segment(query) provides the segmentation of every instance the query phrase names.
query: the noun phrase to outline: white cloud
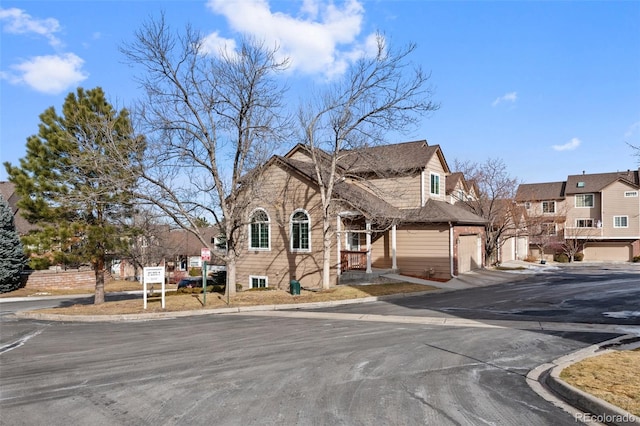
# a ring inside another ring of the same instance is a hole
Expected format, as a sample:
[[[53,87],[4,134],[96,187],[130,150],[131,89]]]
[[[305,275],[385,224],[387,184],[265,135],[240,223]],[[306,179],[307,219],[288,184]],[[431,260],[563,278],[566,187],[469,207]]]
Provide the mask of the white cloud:
[[[552,148],[557,151],[565,151],[574,150],[580,146],[581,142],[578,138],[572,138],[570,141],[562,145],[553,145]]]
[[[60,31],[60,26],[59,21],[53,18],[40,19],[36,19],[27,14],[24,10],[16,8],[4,9],[0,8],[0,20],[4,22],[3,28],[5,32],[16,34],[35,34],[40,35],[48,39],[50,45],[56,47],[62,45],[61,41],[53,34]]]
[[[236,48],[236,44],[235,40],[222,37],[220,37],[218,32],[214,32],[204,37],[203,42],[203,47],[204,53],[217,55],[224,51],[228,54],[231,54]]]
[[[356,0],[346,0],[339,6],[331,2],[316,0],[304,0],[295,17],[281,12],[272,12],[268,0],[236,0],[232,2],[225,0],[208,0],[207,6],[215,13],[224,16],[233,30],[245,35],[250,35],[269,44],[275,42],[280,48],[279,53],[291,59],[290,69],[308,73],[322,73],[329,76],[342,73],[357,54],[365,52],[365,47],[358,42],[358,37],[361,31],[364,12],[362,4]],[[217,42],[223,39],[215,33],[209,36]]]
[[[76,85],[87,78],[88,74],[82,71],[82,66],[84,62],[81,58],[72,53],[59,55],[37,56],[16,65],[12,65],[12,69],[16,71],[16,74],[2,73],[1,77],[8,80],[14,84],[19,84],[24,83],[36,91],[47,94],[58,94],[63,92]]]
[[[492,106],[496,106],[500,104],[500,103],[507,102],[515,103],[517,99],[517,92],[509,92],[500,97],[497,98],[493,101]]]

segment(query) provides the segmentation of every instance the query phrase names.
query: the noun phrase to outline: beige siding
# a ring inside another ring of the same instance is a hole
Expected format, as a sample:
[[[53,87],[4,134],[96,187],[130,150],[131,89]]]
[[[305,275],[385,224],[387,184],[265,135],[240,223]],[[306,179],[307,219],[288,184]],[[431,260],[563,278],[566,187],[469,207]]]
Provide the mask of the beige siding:
[[[396,207],[401,208],[416,208],[421,207],[421,176],[419,172],[414,176],[377,179],[371,179],[366,182],[367,187],[373,192],[380,197]]]
[[[603,204],[602,213],[603,236],[610,238],[638,238],[640,234],[640,197],[624,197],[626,191],[634,191],[638,194],[638,190],[631,187],[621,182],[615,182],[607,187],[602,193]],[[628,225],[626,228],[618,228],[614,227],[614,216],[626,216]]]
[[[307,182],[291,176],[276,166],[272,166],[262,180],[263,184],[258,194],[254,197],[250,211],[256,208],[263,208],[270,217],[270,250],[249,250],[249,241],[243,241],[237,263],[237,281],[246,290],[249,286],[249,276],[268,276],[268,287],[288,289],[289,282],[294,276],[305,287],[321,287],[322,253],[322,224],[319,194],[315,188],[309,186]],[[298,253],[290,251],[290,216],[296,209],[303,209],[310,215],[311,235],[311,253]],[[332,259],[338,259],[334,246],[332,252]],[[335,268],[333,268],[331,281],[335,283]]]
[[[576,227],[576,220],[581,219],[593,219],[594,224],[597,224],[598,220],[602,220],[601,213],[601,193],[593,193],[594,197],[594,206],[590,208],[588,207],[576,207],[576,194],[571,194],[566,197],[567,213],[565,228],[569,229],[569,236],[573,232],[582,233],[580,232],[588,232],[584,230],[577,230],[575,231],[571,229]]]
[[[449,241],[449,228],[445,225],[439,226],[419,226],[403,227],[397,230],[396,238],[397,256],[397,263],[401,273],[410,275],[425,276],[431,271],[431,277],[450,278]],[[375,266],[387,268],[391,266],[391,260],[389,232],[374,242],[372,248],[372,260]]]
[[[312,160],[306,153],[300,150],[296,150],[290,157],[291,159],[299,161],[311,162]]]

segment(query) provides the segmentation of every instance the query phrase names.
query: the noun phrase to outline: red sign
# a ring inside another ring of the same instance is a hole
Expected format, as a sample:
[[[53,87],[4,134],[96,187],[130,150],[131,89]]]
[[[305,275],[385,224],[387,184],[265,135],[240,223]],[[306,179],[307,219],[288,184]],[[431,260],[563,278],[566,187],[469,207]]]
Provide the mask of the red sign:
[[[209,248],[202,248],[201,251],[201,259],[204,261],[210,261],[211,259],[211,253]]]

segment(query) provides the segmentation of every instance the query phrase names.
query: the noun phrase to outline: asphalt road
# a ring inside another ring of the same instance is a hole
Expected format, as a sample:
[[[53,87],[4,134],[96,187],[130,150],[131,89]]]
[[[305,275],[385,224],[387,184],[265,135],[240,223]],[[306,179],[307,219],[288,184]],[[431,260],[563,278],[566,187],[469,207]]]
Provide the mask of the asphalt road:
[[[634,271],[617,273],[558,273],[555,288],[553,275],[502,285],[382,303],[344,306],[313,319],[264,315],[233,314],[123,323],[60,323],[13,319],[10,314],[1,316],[2,346],[0,350],[0,425],[291,425],[473,425],[496,424],[575,425],[575,418],[539,397],[527,386],[525,376],[531,368],[614,335],[600,332],[530,331],[507,327],[491,327],[489,317],[524,320],[531,318],[593,322],[594,317],[609,325],[612,318],[592,312],[620,312],[638,306],[639,275]],[[476,318],[479,324],[473,327],[447,327],[433,325],[336,319],[335,312],[387,315],[438,315]],[[546,299],[547,316],[529,312]],[[626,326],[640,325],[640,318],[628,314]],[[553,290],[556,295],[547,299],[542,293]],[[567,316],[553,313],[560,308]]]

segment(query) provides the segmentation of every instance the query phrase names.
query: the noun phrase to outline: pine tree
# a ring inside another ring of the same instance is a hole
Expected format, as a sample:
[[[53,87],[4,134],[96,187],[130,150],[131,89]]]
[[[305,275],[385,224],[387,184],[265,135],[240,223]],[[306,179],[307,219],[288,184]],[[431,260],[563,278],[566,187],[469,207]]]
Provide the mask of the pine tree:
[[[40,115],[39,133],[28,138],[26,158],[20,159],[20,168],[4,163],[11,182],[16,185],[16,191],[21,197],[19,205],[28,222],[39,224],[39,231],[28,237],[52,255],[57,263],[67,265],[91,263],[96,276],[95,304],[104,303],[104,280],[108,257],[119,252],[126,241],[126,220],[132,213],[132,196],[136,175],[133,164],[137,164],[144,149],[143,141],[134,137],[127,110],[116,111],[107,101],[101,87],[89,90],[78,88],[76,93],[70,93],[63,104],[61,117],[52,106]]]
[[[26,263],[22,245],[14,224],[14,218],[11,210],[4,198],[0,194],[0,293],[4,293],[12,291],[20,287],[21,281],[21,272]]]

